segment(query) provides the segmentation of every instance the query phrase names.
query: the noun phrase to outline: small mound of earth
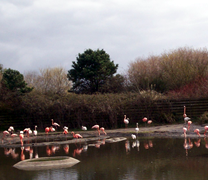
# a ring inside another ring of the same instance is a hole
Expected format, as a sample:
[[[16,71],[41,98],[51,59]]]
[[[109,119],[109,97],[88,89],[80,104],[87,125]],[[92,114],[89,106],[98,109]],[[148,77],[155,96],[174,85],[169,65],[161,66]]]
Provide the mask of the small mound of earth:
[[[35,159],[29,159],[22,161],[21,161],[17,163],[12,167],[14,167],[21,170],[31,171],[42,170],[50,169],[67,168],[73,166],[78,163],[80,162],[80,161],[74,158],[66,156],[58,156],[54,157],[43,157]]]
[[[110,138],[105,140],[105,142],[109,143],[113,143],[122,141],[128,139],[124,137],[116,137],[114,138]]]

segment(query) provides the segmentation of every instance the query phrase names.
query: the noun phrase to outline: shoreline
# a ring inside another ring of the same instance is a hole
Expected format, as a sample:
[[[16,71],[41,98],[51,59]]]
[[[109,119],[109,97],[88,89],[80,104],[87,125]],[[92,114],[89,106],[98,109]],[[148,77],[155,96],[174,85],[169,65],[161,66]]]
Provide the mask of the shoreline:
[[[105,130],[107,134],[106,136],[102,134],[98,137],[97,131],[76,131],[76,133],[79,133],[84,137],[80,139],[74,139],[71,133],[67,134],[66,136],[60,131],[53,133],[52,131],[47,137],[44,132],[40,133],[38,133],[38,136],[25,137],[23,141],[36,141],[36,142],[30,143],[25,144],[24,146],[44,146],[58,144],[69,144],[79,142],[85,143],[89,141],[93,141],[101,139],[107,139],[111,138],[120,137],[131,138],[131,134],[134,134],[138,136],[136,137],[143,138],[147,137],[172,138],[184,138],[183,127],[187,127],[187,125],[183,124],[169,124],[171,125],[166,125],[154,126],[152,125],[144,127],[139,127],[139,132],[137,133],[135,129],[136,128],[129,128],[115,129]],[[204,126],[206,125],[201,126],[201,125],[192,124],[190,130],[191,131],[187,131],[187,136],[185,137],[193,138],[203,138],[204,136]],[[0,146],[1,147],[5,148],[10,147],[21,147],[20,141],[19,137],[15,137],[13,140],[9,137],[5,138],[4,142],[1,141]],[[201,133],[200,137],[194,132],[194,129],[199,129]],[[2,131],[1,133],[0,131],[0,137],[2,140],[3,135]],[[37,142],[38,141],[42,141],[41,142]]]

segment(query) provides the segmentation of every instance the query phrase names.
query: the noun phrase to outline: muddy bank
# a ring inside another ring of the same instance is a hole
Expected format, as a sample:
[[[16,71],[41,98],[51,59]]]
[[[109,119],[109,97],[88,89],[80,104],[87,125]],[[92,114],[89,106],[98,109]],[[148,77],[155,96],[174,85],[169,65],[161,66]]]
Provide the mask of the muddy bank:
[[[63,134],[62,131],[58,132],[52,132],[47,135],[44,133],[38,133],[38,136],[25,137],[24,140],[24,145],[31,146],[43,146],[52,145],[65,144],[78,143],[76,142],[82,143],[99,140],[112,138],[119,137],[131,138],[131,134],[136,134],[138,138],[139,137],[161,137],[165,138],[166,137],[171,138],[169,137],[176,138],[184,138],[183,129],[183,127],[187,127],[187,125],[181,124],[170,124],[172,125],[168,125],[156,126],[152,125],[144,127],[140,127],[138,133],[136,133],[135,128],[128,128],[118,129],[106,130],[107,135],[103,135],[103,134],[99,136],[98,135],[95,131],[76,131],[76,133],[79,133],[84,137],[80,139],[74,139],[72,135],[70,133],[66,135]],[[11,139],[11,137],[7,137],[0,143],[0,147],[21,147],[20,141],[19,137],[15,137],[14,139]],[[187,131],[187,136],[195,138],[199,136],[195,132],[194,134],[194,129],[199,129],[201,134],[201,138],[202,136],[203,138],[204,128],[205,125],[201,126],[201,125],[192,124],[189,131]],[[2,137],[3,133],[1,132],[0,137],[2,140]]]

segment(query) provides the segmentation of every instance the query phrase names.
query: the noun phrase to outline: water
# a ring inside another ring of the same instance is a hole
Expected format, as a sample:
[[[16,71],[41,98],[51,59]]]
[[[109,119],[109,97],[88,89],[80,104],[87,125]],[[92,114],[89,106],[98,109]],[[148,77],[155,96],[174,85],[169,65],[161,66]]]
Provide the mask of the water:
[[[84,144],[77,143],[68,145],[35,147],[29,149],[27,146],[25,149],[16,148],[14,153],[8,149],[0,148],[0,180],[8,179],[13,180],[42,180],[46,179],[55,180],[59,179],[82,180],[82,179],[87,180],[97,179],[102,180],[125,180],[129,179],[154,180],[186,180],[207,179],[208,175],[208,143],[202,137],[200,140],[196,139],[139,139],[136,141],[129,139],[121,142],[113,143],[108,143],[103,140]],[[34,158],[38,156],[40,157],[59,156],[71,156],[81,161],[81,162],[69,168],[58,169],[37,171],[25,171],[14,168],[13,165],[23,159]]]

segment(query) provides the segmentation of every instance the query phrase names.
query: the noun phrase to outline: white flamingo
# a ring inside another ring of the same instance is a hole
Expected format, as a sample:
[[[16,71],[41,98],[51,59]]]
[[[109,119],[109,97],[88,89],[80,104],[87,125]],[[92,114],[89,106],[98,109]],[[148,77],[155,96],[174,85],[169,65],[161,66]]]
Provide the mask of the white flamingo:
[[[124,121],[125,127],[127,127],[129,123],[129,118],[126,118],[126,115],[124,115]]]

